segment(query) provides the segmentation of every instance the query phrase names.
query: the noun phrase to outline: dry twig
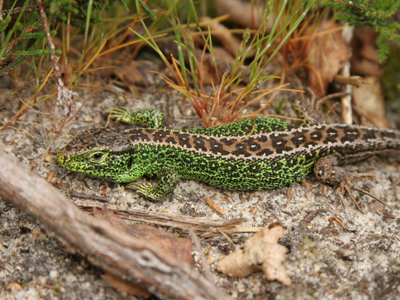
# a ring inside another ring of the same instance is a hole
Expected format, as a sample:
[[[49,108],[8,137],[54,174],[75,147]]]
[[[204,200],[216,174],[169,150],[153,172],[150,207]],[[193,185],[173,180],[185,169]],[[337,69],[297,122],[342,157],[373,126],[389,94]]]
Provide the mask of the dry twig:
[[[63,85],[64,83],[61,78],[61,74],[58,67],[57,62],[58,59],[55,52],[55,46],[52,39],[51,34],[47,20],[47,17],[41,0],[36,0],[39,7],[41,16],[49,45],[51,52],[51,59],[53,64],[54,70],[54,75],[56,79],[57,89],[58,89],[56,107],[56,116],[58,115],[60,117],[64,115],[69,116],[72,110],[74,103],[72,99],[76,94]],[[64,114],[61,112],[64,111]]]

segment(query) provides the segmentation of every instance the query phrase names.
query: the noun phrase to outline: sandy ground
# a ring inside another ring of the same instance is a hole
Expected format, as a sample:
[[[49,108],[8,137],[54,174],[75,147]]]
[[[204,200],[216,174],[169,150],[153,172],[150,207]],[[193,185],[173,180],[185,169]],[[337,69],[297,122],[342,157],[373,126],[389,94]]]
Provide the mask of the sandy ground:
[[[167,94],[153,91],[149,91],[139,98],[122,99],[115,93],[100,93],[88,101],[76,118],[78,122],[68,125],[54,141],[49,129],[55,126],[38,112],[30,111],[21,118],[19,122],[0,132],[0,147],[12,155],[18,161],[46,179],[52,170],[57,172],[53,182],[60,178],[64,193],[69,189],[86,194],[107,197],[111,203],[154,212],[220,219],[229,219],[243,217],[248,220],[240,227],[256,227],[265,226],[273,222],[281,222],[285,227],[285,235],[280,242],[291,250],[286,257],[285,265],[293,283],[291,287],[286,287],[278,282],[268,282],[260,272],[243,279],[233,279],[215,271],[215,264],[221,256],[233,250],[224,236],[201,240],[203,251],[213,272],[214,280],[221,288],[234,297],[245,299],[400,299],[400,213],[400,157],[376,157],[360,163],[345,167],[351,174],[372,173],[377,177],[356,179],[357,184],[387,202],[389,209],[367,196],[353,192],[365,212],[360,214],[347,197],[347,210],[337,201],[331,187],[325,188],[312,176],[306,177],[310,186],[299,184],[270,191],[246,193],[223,191],[194,181],[182,181],[172,196],[162,203],[150,203],[131,191],[118,186],[67,171],[58,166],[55,156],[59,148],[66,144],[72,136],[87,128],[104,126],[106,121],[104,112],[116,106],[125,106],[134,110],[146,108],[159,108],[167,113],[167,119],[172,120],[177,128],[199,126],[189,105],[182,105],[175,93]],[[102,271],[95,268],[82,258],[63,252],[63,246],[53,235],[34,221],[0,199],[0,299],[137,299],[132,296],[118,293],[101,278]],[[11,91],[2,88],[0,118],[2,125],[17,112],[17,101]],[[205,197],[211,198],[226,212],[222,217],[205,203]],[[237,234],[230,237],[238,245],[242,243],[252,234]],[[343,219],[346,230],[339,227],[337,223],[327,220],[334,216]],[[400,114],[391,114],[396,117],[390,121],[400,123]],[[76,102],[76,106],[82,105],[85,95]],[[198,254],[195,250],[194,255],[198,261]]]

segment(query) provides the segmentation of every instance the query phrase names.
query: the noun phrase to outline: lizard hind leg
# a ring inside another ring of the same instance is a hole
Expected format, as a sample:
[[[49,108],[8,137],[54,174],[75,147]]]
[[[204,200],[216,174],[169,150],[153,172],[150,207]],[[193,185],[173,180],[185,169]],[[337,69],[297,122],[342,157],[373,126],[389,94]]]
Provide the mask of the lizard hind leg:
[[[327,184],[336,186],[335,193],[340,201],[344,206],[343,196],[346,192],[357,208],[358,210],[363,211],[352,194],[350,189],[354,189],[371,197],[383,204],[387,205],[386,203],[375,196],[369,192],[356,186],[353,181],[344,169],[339,166],[338,165],[340,158],[340,154],[332,154],[321,158],[317,161],[314,167],[314,172],[317,178],[322,182]],[[370,177],[370,174],[365,175]]]

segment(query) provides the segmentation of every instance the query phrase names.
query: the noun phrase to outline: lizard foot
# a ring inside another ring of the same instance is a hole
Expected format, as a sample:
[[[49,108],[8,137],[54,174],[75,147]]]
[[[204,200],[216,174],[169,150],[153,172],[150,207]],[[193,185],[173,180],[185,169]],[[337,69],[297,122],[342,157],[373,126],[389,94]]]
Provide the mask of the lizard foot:
[[[355,198],[351,192],[351,189],[358,190],[358,191],[367,195],[385,205],[387,205],[386,203],[369,192],[365,190],[360,188],[356,185],[354,183],[350,177],[344,169],[338,166],[338,155],[333,154],[323,157],[317,161],[315,167],[314,172],[317,178],[324,183],[336,186],[335,192],[340,202],[345,206],[344,202],[343,195],[347,193],[353,202],[356,206],[358,210],[362,211],[361,207],[360,207]],[[360,174],[354,177],[369,177],[374,176],[373,174]]]
[[[160,128],[164,126],[163,123],[164,115],[160,110],[156,109],[145,109],[137,112],[133,112],[125,108],[114,108],[110,111],[108,111],[110,119],[114,119],[117,121],[121,121],[125,123],[136,124],[142,124],[146,123],[149,128]]]
[[[367,195],[383,204],[383,205],[388,206],[385,202],[366,190],[360,188],[356,185],[354,183],[348,175],[346,175],[344,179],[340,182],[335,192],[338,198],[342,203],[344,206],[343,197],[343,196],[346,192],[356,206],[359,211],[363,212],[352,193],[351,194],[351,189],[354,189],[362,193]],[[360,178],[360,175],[356,176]]]
[[[115,121],[120,121],[129,123],[129,120],[130,122],[132,112],[125,108],[114,108],[110,111],[105,112],[108,113],[110,118],[113,119],[117,120]]]
[[[135,181],[136,182],[129,183],[126,187],[126,188],[135,190],[138,194],[149,200],[156,201],[162,201],[166,199],[166,195],[156,193],[156,190],[151,183],[147,182]]]

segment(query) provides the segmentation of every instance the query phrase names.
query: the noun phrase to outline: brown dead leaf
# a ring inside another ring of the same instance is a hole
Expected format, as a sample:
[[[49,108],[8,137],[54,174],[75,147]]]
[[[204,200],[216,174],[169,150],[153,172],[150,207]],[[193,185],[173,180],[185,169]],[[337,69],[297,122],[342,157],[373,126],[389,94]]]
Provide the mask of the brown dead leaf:
[[[363,76],[378,76],[380,77],[384,75],[383,71],[380,67],[378,59],[378,55],[376,47],[376,40],[378,35],[371,27],[367,26],[363,26],[354,28],[354,33],[353,38],[351,41],[352,54],[351,61],[351,70],[352,74],[357,74]]]
[[[263,11],[263,6],[258,4],[257,2],[247,2],[236,0],[213,0],[213,7],[215,8],[218,15],[228,15],[230,21],[243,27],[252,28],[258,28],[263,20],[261,19]],[[272,12],[268,23],[266,31],[270,32],[275,21],[275,17]]]
[[[119,78],[129,87],[136,86],[143,87],[147,87],[151,84],[148,81],[142,74],[135,62],[130,62],[130,63],[123,65],[116,66],[112,73]]]
[[[234,57],[237,55],[239,48],[240,48],[241,42],[237,37],[232,34],[230,30],[219,22],[208,17],[203,17],[198,20],[201,22],[206,22],[210,29],[213,37],[217,38],[221,43],[226,50]],[[255,51],[255,48],[253,52],[254,55]]]
[[[362,79],[366,83],[362,85],[362,86],[353,90],[353,104],[354,110],[358,112],[361,116],[361,124],[367,126],[375,126],[383,128],[390,128],[390,124],[385,117],[385,110],[384,99],[383,95],[380,81],[379,77],[375,76],[369,76]]]
[[[322,21],[312,35],[307,46],[306,57],[308,64],[307,70],[308,76],[308,85],[318,97],[324,96],[327,90],[328,85],[341,68],[343,62],[349,61],[350,57],[350,50],[349,46],[342,35],[340,30],[334,19],[329,19],[331,20]],[[312,29],[307,30],[311,31]]]
[[[286,271],[283,263],[285,255],[289,250],[276,242],[284,235],[282,224],[276,223],[264,228],[249,239],[239,248],[228,256],[222,258],[217,264],[217,269],[223,273],[233,277],[244,277],[249,275],[252,273],[260,270],[264,272],[267,280],[278,280],[283,284],[289,286],[291,285],[291,280]]]

